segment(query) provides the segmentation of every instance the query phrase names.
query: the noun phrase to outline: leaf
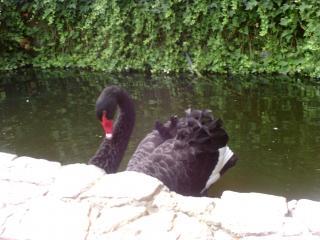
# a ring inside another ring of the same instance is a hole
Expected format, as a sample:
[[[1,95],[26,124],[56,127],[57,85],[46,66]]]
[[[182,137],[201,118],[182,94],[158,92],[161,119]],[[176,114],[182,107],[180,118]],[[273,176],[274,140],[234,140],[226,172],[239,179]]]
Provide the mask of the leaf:
[[[282,18],[281,17],[280,24],[280,25],[285,26],[291,25],[289,24],[292,22],[290,18],[286,17]]]
[[[259,3],[255,0],[250,0],[246,2],[245,5],[246,6],[245,10],[251,10],[257,6],[258,4]]]

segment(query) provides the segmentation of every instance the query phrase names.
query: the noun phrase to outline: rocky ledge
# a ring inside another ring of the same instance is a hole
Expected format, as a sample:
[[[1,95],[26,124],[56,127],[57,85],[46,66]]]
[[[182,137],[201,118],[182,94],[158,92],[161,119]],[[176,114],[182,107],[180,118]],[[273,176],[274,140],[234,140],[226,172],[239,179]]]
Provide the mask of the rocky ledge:
[[[320,239],[320,202],[302,199],[288,202],[284,197],[268,195],[259,193],[240,193],[228,191],[224,192],[221,198],[205,198],[185,197],[169,191],[160,181],[146,175],[133,172],[123,172],[115,174],[106,174],[98,168],[84,164],[74,164],[61,166],[60,163],[26,157],[19,157],[10,154],[0,153],[0,239],[33,239],[58,239],[78,240],[87,239],[109,239],[208,239],[225,240],[240,239],[244,240],[267,239]]]

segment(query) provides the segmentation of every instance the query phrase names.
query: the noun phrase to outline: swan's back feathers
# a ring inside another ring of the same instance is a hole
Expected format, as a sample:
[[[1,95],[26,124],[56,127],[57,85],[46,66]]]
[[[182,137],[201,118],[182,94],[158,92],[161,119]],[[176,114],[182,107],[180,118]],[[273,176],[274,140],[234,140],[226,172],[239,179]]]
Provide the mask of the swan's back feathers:
[[[177,132],[177,128],[178,122],[179,120],[177,116],[171,116],[169,121],[164,124],[163,124],[158,121],[156,121],[155,126],[155,130],[157,130],[163,141],[173,138],[174,138]]]
[[[155,124],[155,129],[144,138],[139,144],[136,150],[132,156],[128,164],[127,168],[128,170],[133,168],[134,166],[144,164],[144,162],[146,162],[148,158],[153,152],[160,145],[167,140],[172,138],[176,135],[177,123],[178,120],[176,116],[172,116],[169,121],[168,121],[164,124],[161,123],[157,121]]]
[[[149,156],[141,161],[136,161],[135,164],[128,165],[127,170],[141,172],[147,174],[156,178],[163,182],[168,188],[181,194],[185,194],[186,196],[189,191],[190,185],[188,178],[188,168],[185,166],[194,155],[190,153],[191,149],[185,151],[173,150],[176,142],[177,141],[173,139],[169,139],[163,143],[158,146]],[[187,190],[183,189],[187,187]]]
[[[146,138],[142,141],[130,162],[127,169],[144,173],[160,179],[169,189],[184,195],[200,196],[203,189],[208,185],[207,183],[218,162],[219,157],[219,153],[218,149],[225,147],[228,141],[228,136],[226,132],[222,127],[222,121],[219,119],[215,119],[210,110],[186,110],[186,117],[177,119],[173,125],[171,120],[165,124],[157,123],[153,132],[153,142],[157,139],[157,144],[153,144],[146,152],[148,140]],[[140,154],[142,149],[145,154],[145,155]]]

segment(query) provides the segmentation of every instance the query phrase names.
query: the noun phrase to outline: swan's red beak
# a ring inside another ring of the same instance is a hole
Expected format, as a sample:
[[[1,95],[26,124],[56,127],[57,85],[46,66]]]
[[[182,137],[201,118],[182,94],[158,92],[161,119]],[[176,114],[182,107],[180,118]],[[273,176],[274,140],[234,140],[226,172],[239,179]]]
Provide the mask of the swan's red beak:
[[[113,121],[108,119],[107,117],[107,113],[108,112],[104,111],[103,112],[101,123],[103,128],[105,132],[105,136],[107,139],[111,139],[112,137]]]

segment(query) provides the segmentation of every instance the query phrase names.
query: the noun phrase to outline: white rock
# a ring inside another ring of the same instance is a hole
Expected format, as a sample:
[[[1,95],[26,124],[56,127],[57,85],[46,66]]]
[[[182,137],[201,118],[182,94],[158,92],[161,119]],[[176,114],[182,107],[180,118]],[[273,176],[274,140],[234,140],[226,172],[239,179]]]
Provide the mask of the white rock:
[[[130,232],[122,231],[115,231],[117,232],[112,232],[105,235],[100,236],[99,239],[100,240],[177,240],[177,238],[175,234],[171,232],[157,232],[153,233],[149,232],[144,232],[138,235],[131,235],[131,233]]]
[[[110,198],[90,196],[91,197],[78,198],[80,201],[81,202],[89,204],[93,206],[99,207],[100,209],[105,208],[110,208],[128,206],[126,205],[135,206],[144,206],[145,204],[145,202],[141,202],[128,198]]]
[[[200,217],[201,213],[203,215],[210,214],[214,208],[216,199],[212,198],[204,197],[188,197],[180,195],[174,192],[170,192],[167,190],[162,190],[154,199],[153,203],[153,207],[164,209],[171,210],[179,211],[187,214],[191,216],[195,216]]]
[[[152,203],[152,207],[158,210],[155,211],[158,211],[161,207],[161,209],[166,210],[173,210],[175,209],[177,205],[177,201],[176,198],[177,194],[175,192],[171,192],[166,188],[164,188],[160,193],[155,196],[153,201]]]
[[[53,162],[41,159],[37,159],[28,157],[20,157],[13,160],[11,166],[7,170],[1,177],[3,179],[19,182],[25,182],[32,183],[40,185],[48,185],[52,183],[54,179],[55,175],[61,166],[61,164],[57,162]]]
[[[233,240],[234,238],[230,235],[224,231],[220,229],[221,230],[216,230],[218,231],[214,232],[214,239],[217,240]]]
[[[7,219],[15,213],[17,207],[15,206],[5,206],[7,207],[0,208],[0,237],[1,235],[1,234],[4,230]]]
[[[309,235],[291,236],[282,236],[279,234],[271,234],[273,235],[261,236],[249,236],[241,238],[239,239],[242,240],[319,240],[320,238],[316,236]]]
[[[289,217],[285,217],[287,218],[284,218],[284,224],[282,228],[281,232],[283,236],[300,236],[304,233],[308,232],[308,229],[298,221],[297,220],[296,218]]]
[[[293,217],[298,219],[298,221],[302,224],[308,227],[309,230],[314,234],[320,235],[320,202],[303,199],[298,201],[296,208],[292,213]]]
[[[298,201],[296,200],[292,200],[287,203],[288,207],[288,210],[291,215],[292,213],[295,209]]]
[[[178,213],[176,219],[175,217],[174,226],[172,230],[172,231],[176,233],[180,239],[188,240],[188,239],[192,240],[199,239],[205,239],[207,240],[214,239],[214,234],[207,225],[207,224],[199,222],[196,218],[188,216],[187,215],[182,213]]]
[[[4,153],[0,152],[0,180],[3,180],[8,179],[8,172],[9,170],[12,166],[13,165],[13,161],[17,156],[12,154]]]
[[[1,167],[1,163],[5,161],[11,161],[17,157],[17,155],[8,153],[0,152],[0,165]]]
[[[175,214],[173,212],[165,211],[161,211],[150,215],[143,216],[119,228],[115,231],[104,235],[100,236],[99,239],[135,239],[143,240],[156,239],[163,240],[161,239],[176,240],[179,236],[175,233],[170,231],[172,228]]]
[[[25,183],[26,182],[21,182],[1,181],[0,179],[0,189],[1,193],[0,202],[0,206],[15,205],[23,203],[33,198],[39,197],[44,195],[47,191],[47,187],[43,186],[39,186],[35,184]]]
[[[287,207],[286,198],[258,193],[239,193],[227,191],[223,193],[220,201],[216,201],[216,206],[212,213],[211,221],[215,224],[220,226],[227,231],[239,236],[256,235],[266,235],[271,233],[275,233],[281,230],[283,223],[285,214],[287,213]]]
[[[12,226],[15,226],[17,232],[17,229],[20,230],[18,226],[19,226],[22,218],[24,217],[28,210],[25,206],[25,204],[20,204],[22,205],[15,205],[7,206],[4,208],[0,209],[0,239],[11,240],[15,239],[12,237],[10,237],[10,233],[6,233],[6,230]],[[26,239],[24,238],[23,238],[21,239]]]
[[[139,207],[123,206],[125,207],[113,208],[106,208],[101,211],[97,218],[98,219],[91,220],[92,227],[91,228],[87,239],[100,239],[105,235],[111,232],[115,231],[119,228],[133,221],[146,214],[147,214],[145,207]]]
[[[177,194],[175,198],[177,202],[176,210],[178,210],[189,215],[190,216],[195,216],[199,217],[199,215],[204,214],[211,214],[211,211],[214,209],[215,205],[215,201],[213,198],[203,197],[185,197]]]
[[[173,221],[175,217],[175,213],[171,211],[161,211],[148,215],[143,216],[119,230],[127,233],[131,232],[131,235],[140,235],[147,236],[152,235],[156,236],[159,234],[165,233],[169,232],[172,229],[173,225]]]
[[[155,178],[146,175],[141,173],[135,172],[126,171],[121,173],[113,174],[107,174],[102,177],[95,185],[86,192],[81,195],[81,198],[89,197],[96,196],[94,197],[117,198],[128,198],[133,199],[138,201],[145,200],[151,200],[154,194],[158,193],[163,187],[163,185],[160,181]]]
[[[0,239],[30,239],[34,240],[43,239],[109,240],[118,239],[140,240],[155,239],[195,239],[236,240],[320,240],[320,202],[307,200],[291,201],[287,203],[286,198],[256,193],[240,193],[225,191],[220,199],[207,198],[185,197],[170,191],[158,180],[149,176],[135,172],[125,172],[107,175],[100,169],[92,165],[80,164],[73,164],[61,167],[60,163],[25,157],[18,158],[14,155],[0,153]]]
[[[40,240],[47,239],[45,240],[70,239],[85,239],[89,225],[88,214],[89,216],[89,207],[81,203],[66,203],[58,200],[45,198],[40,198],[23,206],[26,210],[24,214],[18,216],[14,215],[7,220],[6,225],[1,237],[11,239],[25,239]]]
[[[153,231],[155,232],[149,231],[145,231],[143,232],[137,236],[135,236],[137,240],[151,240],[149,239],[156,240],[176,240],[178,239],[175,233],[171,232],[165,232]],[[126,239],[125,237],[124,239]]]
[[[71,165],[62,166],[60,170],[57,173],[54,182],[49,189],[48,196],[55,196],[58,198],[75,198],[85,191],[94,184],[95,181],[102,177],[106,173],[101,169],[93,165],[79,164],[69,164]]]

